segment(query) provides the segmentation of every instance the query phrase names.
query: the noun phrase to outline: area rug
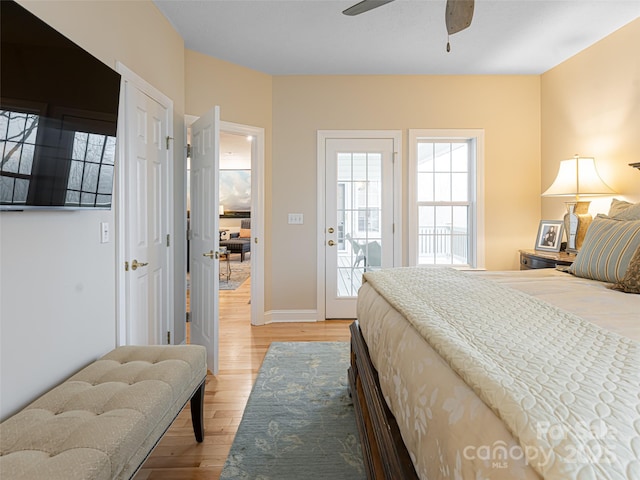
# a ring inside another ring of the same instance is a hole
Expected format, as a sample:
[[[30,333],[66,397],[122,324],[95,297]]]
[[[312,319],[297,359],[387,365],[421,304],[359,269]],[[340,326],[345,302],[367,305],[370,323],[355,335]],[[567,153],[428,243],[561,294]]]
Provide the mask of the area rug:
[[[232,255],[230,262],[231,273],[228,282],[226,275],[226,265],[225,260],[220,260],[220,273],[219,290],[235,290],[249,278],[251,274],[251,263],[249,258],[246,258],[244,262],[240,262],[239,255]],[[238,260],[233,259],[234,256],[238,256]]]
[[[291,480],[357,480],[366,479],[352,400],[349,394],[347,371],[349,364],[349,342],[286,342],[271,344],[249,397],[242,420],[220,477],[222,479]]]

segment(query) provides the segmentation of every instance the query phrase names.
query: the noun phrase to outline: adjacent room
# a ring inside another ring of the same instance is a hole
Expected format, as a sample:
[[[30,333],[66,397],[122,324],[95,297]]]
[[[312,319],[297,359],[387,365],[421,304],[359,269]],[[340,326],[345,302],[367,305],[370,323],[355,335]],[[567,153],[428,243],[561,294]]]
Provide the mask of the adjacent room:
[[[430,478],[639,478],[640,400],[640,134],[640,2],[633,0],[423,0],[112,1],[2,0],[0,92],[0,478],[94,478],[170,479],[191,478],[425,479]],[[102,433],[75,435],[62,421],[118,421],[117,407],[140,424],[123,420],[109,432],[131,429],[124,443]],[[120,390],[116,411],[101,389]],[[123,357],[112,353],[122,347],[138,350]]]

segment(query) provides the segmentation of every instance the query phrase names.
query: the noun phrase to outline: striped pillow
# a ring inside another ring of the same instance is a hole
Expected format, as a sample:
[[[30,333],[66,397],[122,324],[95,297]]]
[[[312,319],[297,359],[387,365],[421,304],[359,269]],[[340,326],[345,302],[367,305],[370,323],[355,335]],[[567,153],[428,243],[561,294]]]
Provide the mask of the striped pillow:
[[[604,215],[598,215],[590,225],[581,248],[574,262],[568,271],[579,277],[614,283],[620,282],[624,277],[632,256],[640,245],[640,220],[630,221],[625,221],[613,219]]]

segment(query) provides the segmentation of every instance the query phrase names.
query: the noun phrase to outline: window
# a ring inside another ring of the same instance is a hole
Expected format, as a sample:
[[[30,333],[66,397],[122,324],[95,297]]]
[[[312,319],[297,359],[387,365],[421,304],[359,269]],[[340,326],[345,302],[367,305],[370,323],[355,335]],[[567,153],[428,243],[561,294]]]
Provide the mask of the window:
[[[66,205],[85,206],[93,206],[110,205],[111,201],[116,145],[115,137],[105,135],[75,131],[73,134],[72,159],[70,167],[66,193]]]
[[[26,204],[34,157],[39,118],[38,114],[4,110],[0,110],[0,148],[2,157],[0,163],[0,199],[3,203],[14,204]]]
[[[410,154],[411,181],[410,190],[410,264],[425,265],[445,265],[458,267],[483,268],[484,256],[479,246],[483,245],[482,236],[482,168],[482,131],[444,131],[410,130],[411,149]]]

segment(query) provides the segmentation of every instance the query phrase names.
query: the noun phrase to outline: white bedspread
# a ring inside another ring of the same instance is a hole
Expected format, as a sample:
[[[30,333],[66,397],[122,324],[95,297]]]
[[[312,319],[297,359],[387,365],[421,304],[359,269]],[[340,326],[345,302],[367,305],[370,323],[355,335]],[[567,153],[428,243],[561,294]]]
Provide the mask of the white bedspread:
[[[499,285],[506,279],[495,273],[496,283],[479,277],[489,275],[463,274],[450,269],[428,268],[403,268],[367,273],[362,291],[369,296],[371,286],[408,320],[413,327],[501,420],[512,436],[504,435],[505,461],[516,451],[510,441],[516,439],[526,457],[518,459],[547,479],[640,479],[640,343],[602,328],[550,304],[516,290]],[[419,448],[430,422],[424,416],[431,418],[440,391],[425,391],[412,400],[408,391],[410,381],[386,356],[395,356],[392,344],[371,356],[383,382],[393,384],[382,389],[405,435],[418,438],[405,439],[420,477],[428,478],[421,465]],[[496,459],[480,455],[472,428],[468,430],[467,448],[456,450],[453,477],[466,478],[464,462],[471,455],[474,461],[483,460],[488,471],[496,472]],[[475,411],[482,412],[481,404],[456,411],[455,400],[448,399],[439,406],[448,411],[451,417],[466,415],[473,419]],[[375,334],[372,323],[364,331],[367,343],[385,343]],[[447,462],[441,462],[441,477],[449,477]],[[468,396],[463,386],[456,386],[453,395]],[[446,456],[448,445],[437,444],[435,450]],[[533,473],[523,468],[517,475],[528,479]],[[488,438],[501,438],[501,433],[496,431]],[[554,296],[556,291],[550,288],[546,294]],[[485,447],[496,449],[495,442]]]

